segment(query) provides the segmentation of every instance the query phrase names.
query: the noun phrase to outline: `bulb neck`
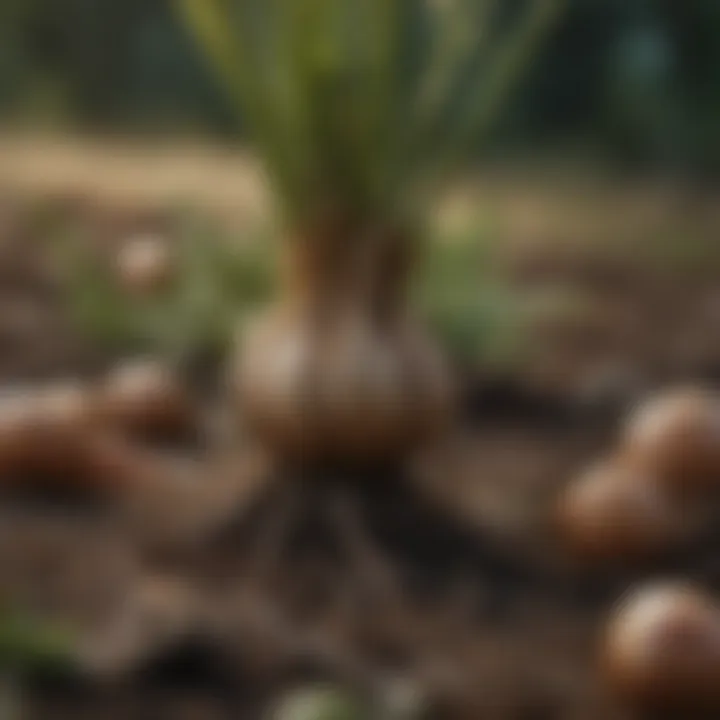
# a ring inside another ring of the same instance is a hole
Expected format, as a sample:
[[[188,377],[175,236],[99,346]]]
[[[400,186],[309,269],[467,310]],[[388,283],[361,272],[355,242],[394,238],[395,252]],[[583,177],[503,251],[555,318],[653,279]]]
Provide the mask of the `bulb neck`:
[[[415,262],[416,244],[412,235],[400,229],[384,227],[351,227],[336,225],[318,227],[288,239],[282,256],[281,275],[285,301],[304,315],[323,323],[331,323],[356,315],[379,326],[390,323],[403,313],[410,279]]]

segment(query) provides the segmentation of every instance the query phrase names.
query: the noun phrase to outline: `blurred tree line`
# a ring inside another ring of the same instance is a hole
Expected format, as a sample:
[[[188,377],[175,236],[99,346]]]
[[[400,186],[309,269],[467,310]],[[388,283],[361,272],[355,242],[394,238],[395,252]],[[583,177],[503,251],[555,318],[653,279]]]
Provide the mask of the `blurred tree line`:
[[[495,138],[495,149],[502,151],[576,145],[637,165],[715,174],[720,168],[720,49],[720,0],[568,0],[569,7],[559,28],[541,56],[537,58]],[[172,129],[230,134],[237,131],[232,113],[172,10],[170,0],[0,0],[0,119],[7,121],[43,118],[88,128],[152,130]],[[506,0],[497,4],[506,10],[522,0]]]

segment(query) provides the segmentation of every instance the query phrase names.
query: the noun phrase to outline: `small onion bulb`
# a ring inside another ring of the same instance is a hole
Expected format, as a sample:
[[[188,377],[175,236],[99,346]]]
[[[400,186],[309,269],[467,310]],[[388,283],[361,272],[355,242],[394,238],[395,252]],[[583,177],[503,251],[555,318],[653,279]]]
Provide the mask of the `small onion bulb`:
[[[155,360],[134,360],[121,365],[111,372],[97,392],[95,402],[97,416],[109,426],[118,428],[132,434],[147,436],[179,436],[189,432],[195,426],[196,410],[188,392],[181,381],[167,365]]]
[[[80,383],[65,382],[50,385],[44,388],[15,390],[0,399],[0,475],[6,478],[15,477],[19,482],[30,474],[47,478],[62,476],[66,478],[81,474],[83,463],[83,447],[92,424],[93,413],[90,393]]]
[[[685,538],[689,524],[685,512],[670,501],[654,478],[642,475],[634,468],[617,458],[596,463],[564,491],[557,506],[558,527],[566,546],[579,558],[597,561],[643,560],[667,551]]]
[[[624,435],[624,448],[628,456],[657,474],[671,492],[679,495],[702,493],[709,489],[720,488],[720,396],[716,393],[698,388],[680,388],[661,395],[645,404],[631,417]]]
[[[707,711],[715,718],[720,710],[720,608],[703,592],[688,585],[677,583],[660,583],[633,591],[615,610],[605,630],[601,657],[603,673],[607,684],[617,697],[634,709],[644,712],[672,712],[674,717],[704,717]]]

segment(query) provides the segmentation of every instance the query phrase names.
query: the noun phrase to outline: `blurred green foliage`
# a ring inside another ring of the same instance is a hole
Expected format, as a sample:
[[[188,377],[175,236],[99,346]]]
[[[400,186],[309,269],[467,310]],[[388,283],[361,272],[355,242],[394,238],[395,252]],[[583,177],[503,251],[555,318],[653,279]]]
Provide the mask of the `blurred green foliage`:
[[[151,294],[135,296],[122,286],[111,258],[98,256],[88,244],[87,238],[69,231],[56,245],[60,261],[66,269],[68,306],[72,317],[82,332],[111,351],[155,352],[179,362],[210,356],[217,357],[225,353],[248,315],[272,295],[273,279],[273,235],[270,229],[262,231],[263,237],[251,237],[240,243],[231,234],[223,232],[194,213],[183,212],[178,214],[172,233],[177,270],[175,279],[168,287]]]
[[[518,146],[544,148],[560,142],[587,145],[629,163],[712,172],[720,168],[720,134],[715,130],[720,118],[720,2],[708,0],[570,0],[560,27],[538,60],[495,136],[495,149],[504,153]],[[170,0],[0,0],[0,115],[7,121],[33,114],[92,127],[193,130],[231,133],[237,131],[232,111],[173,12]],[[509,0],[496,4],[510,15],[523,0]],[[422,30],[418,30],[417,43],[423,43]]]
[[[424,261],[416,287],[418,301],[443,344],[457,361],[470,367],[480,364],[484,367],[508,368],[522,356],[529,317],[525,299],[507,280],[507,276],[499,271],[499,263],[493,230],[487,218],[478,217],[470,221],[462,232],[449,233],[437,228],[424,254]]]
[[[17,610],[0,605],[0,675],[32,673],[46,673],[61,672],[74,666],[74,647],[72,637],[51,623],[41,621]]]
[[[282,698],[270,714],[271,720],[369,720],[371,713],[362,700],[351,693],[340,688],[329,686],[311,687],[299,688]]]
[[[83,236],[66,231],[65,237],[55,237],[59,260],[67,270],[67,304],[76,326],[86,336],[111,352],[159,354],[179,363],[197,358],[223,358],[240,333],[244,322],[273,296],[275,235],[269,226],[242,241],[196,214],[178,213],[173,235],[179,267],[176,282],[154,294],[135,297],[121,286],[108,258],[96,255]],[[522,356],[529,313],[528,300],[512,288],[499,268],[494,248],[492,228],[486,218],[478,217],[469,222],[466,230],[451,233],[439,226],[431,229],[423,262],[414,290],[431,323],[455,359],[461,364],[506,367]]]
[[[279,0],[176,0],[178,9],[228,93],[246,119],[283,209],[297,227],[330,213],[353,219],[357,227],[390,220],[416,206],[417,191],[428,192],[428,185],[465,158],[469,147],[484,138],[535,50],[561,12],[565,0],[529,0],[511,21],[502,22],[495,0],[451,0],[441,3],[424,0]]]

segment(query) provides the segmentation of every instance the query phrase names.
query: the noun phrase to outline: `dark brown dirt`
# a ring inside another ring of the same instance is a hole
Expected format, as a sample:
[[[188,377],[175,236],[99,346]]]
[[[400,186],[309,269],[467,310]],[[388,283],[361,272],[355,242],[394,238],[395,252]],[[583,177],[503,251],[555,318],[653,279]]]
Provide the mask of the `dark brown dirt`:
[[[283,475],[250,493],[232,521],[218,526],[200,541],[169,547],[151,546],[109,506],[6,498],[0,504],[0,593],[32,610],[74,622],[90,649],[96,672],[26,679],[28,719],[206,720],[259,717],[278,692],[304,680],[332,679],[375,694],[394,682],[410,682],[426,696],[429,717],[455,720],[620,720],[626,717],[604,690],[595,668],[597,634],[612,603],[633,583],[654,574],[685,573],[720,588],[719,543],[711,538],[652,567],[584,569],[570,562],[548,522],[556,494],[581,466],[611,446],[617,417],[649,386],[675,379],[720,377],[716,276],[651,271],[594,258],[589,265],[556,257],[517,270],[517,283],[558,282],[573,284],[597,301],[597,321],[538,328],[537,360],[528,373],[501,379],[480,373],[468,383],[468,411],[460,429],[405,478],[397,474],[324,479]],[[25,237],[23,227],[8,223],[0,260],[0,377],[5,383],[94,372],[112,359],[88,343],[66,322],[58,279],[35,248],[14,241]],[[604,383],[596,375],[605,367],[620,370]],[[172,497],[162,511],[174,513]]]

